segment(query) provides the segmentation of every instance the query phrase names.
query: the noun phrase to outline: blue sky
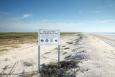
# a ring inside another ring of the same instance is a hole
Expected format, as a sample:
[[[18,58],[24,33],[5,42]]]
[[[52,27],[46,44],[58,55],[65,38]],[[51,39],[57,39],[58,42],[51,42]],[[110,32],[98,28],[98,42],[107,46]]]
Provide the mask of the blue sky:
[[[17,31],[25,32],[25,31],[29,32],[34,31],[38,31],[38,29],[59,29],[62,31],[81,32],[115,32],[115,0],[0,0],[0,31],[3,32],[19,32]]]

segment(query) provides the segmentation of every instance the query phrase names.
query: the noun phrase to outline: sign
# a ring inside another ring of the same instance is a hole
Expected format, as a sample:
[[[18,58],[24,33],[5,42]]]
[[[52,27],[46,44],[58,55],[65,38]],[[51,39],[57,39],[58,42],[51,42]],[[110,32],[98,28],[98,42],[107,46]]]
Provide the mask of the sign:
[[[59,30],[50,30],[44,29],[40,29],[39,32],[38,37],[39,35],[38,39],[39,37],[38,51],[38,71],[40,74],[40,61],[41,63],[40,58],[40,45],[53,45],[51,44],[59,46],[58,47],[58,63],[59,65],[60,57],[60,34]]]
[[[42,45],[47,45],[52,44],[59,45],[60,40],[59,37],[60,39],[60,34],[59,30],[50,30],[44,29],[40,29],[39,32],[39,44]]]

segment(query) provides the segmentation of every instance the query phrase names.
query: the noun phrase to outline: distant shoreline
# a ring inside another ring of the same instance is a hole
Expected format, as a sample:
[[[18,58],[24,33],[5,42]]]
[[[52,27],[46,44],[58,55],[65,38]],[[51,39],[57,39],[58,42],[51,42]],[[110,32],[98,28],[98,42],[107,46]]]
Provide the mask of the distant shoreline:
[[[105,35],[115,35],[115,33],[107,33],[103,32],[105,33],[102,32],[100,33],[96,33],[94,34]]]

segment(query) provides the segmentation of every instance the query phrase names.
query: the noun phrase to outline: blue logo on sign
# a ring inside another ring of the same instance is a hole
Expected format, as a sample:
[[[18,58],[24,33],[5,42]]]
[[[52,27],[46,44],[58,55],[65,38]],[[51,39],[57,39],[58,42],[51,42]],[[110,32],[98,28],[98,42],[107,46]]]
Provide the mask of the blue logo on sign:
[[[44,42],[43,38],[42,40],[41,38],[41,42]]]
[[[54,41],[57,42],[57,39]]]
[[[45,42],[48,42],[50,40],[46,39]]]

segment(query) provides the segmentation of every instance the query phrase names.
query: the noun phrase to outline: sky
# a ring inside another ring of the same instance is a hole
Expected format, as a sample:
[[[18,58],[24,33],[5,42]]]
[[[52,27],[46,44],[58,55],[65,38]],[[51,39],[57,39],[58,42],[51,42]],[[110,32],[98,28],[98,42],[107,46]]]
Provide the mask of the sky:
[[[40,29],[59,29],[60,31],[69,32],[115,32],[115,0],[0,0],[0,32],[35,32],[39,30]]]

